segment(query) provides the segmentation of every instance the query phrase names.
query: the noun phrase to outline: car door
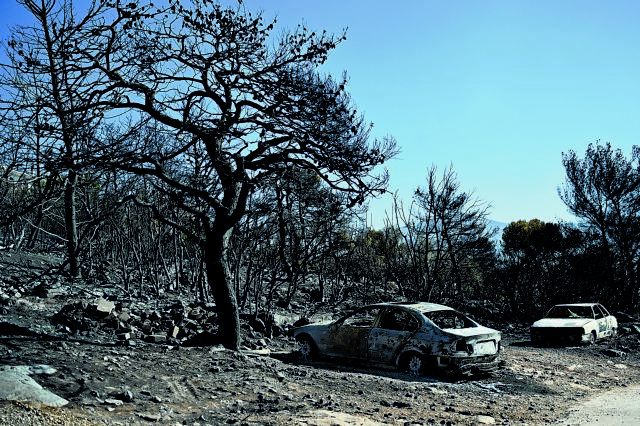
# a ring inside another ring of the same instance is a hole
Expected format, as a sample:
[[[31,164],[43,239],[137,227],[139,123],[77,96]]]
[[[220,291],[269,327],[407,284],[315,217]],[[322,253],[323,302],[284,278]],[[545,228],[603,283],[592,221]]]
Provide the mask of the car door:
[[[601,337],[607,335],[610,328],[610,324],[608,323],[607,316],[600,307],[598,304],[593,306],[596,322],[597,320],[597,328],[598,336]]]
[[[358,310],[335,323],[327,334],[326,345],[326,354],[330,356],[345,358],[367,360],[367,350],[369,335],[378,316],[381,309],[378,307],[366,307]]]
[[[415,334],[420,325],[417,319],[408,311],[398,308],[392,308],[382,313],[381,319],[375,328],[372,329],[369,338],[369,361],[373,363],[380,363],[389,364],[393,362],[401,349],[410,337]]]
[[[600,312],[602,316],[602,325],[599,324],[600,328],[599,332],[604,333],[608,333],[608,334],[612,331],[613,325],[613,321],[611,316],[607,310],[601,305],[595,305],[594,309],[598,312]]]

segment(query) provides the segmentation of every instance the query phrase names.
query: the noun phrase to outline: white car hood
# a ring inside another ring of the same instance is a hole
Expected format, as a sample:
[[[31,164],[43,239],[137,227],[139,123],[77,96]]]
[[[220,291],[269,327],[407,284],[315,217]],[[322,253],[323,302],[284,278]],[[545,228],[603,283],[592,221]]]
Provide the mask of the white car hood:
[[[533,323],[532,327],[560,328],[571,327],[581,327],[594,320],[586,318],[544,318]]]

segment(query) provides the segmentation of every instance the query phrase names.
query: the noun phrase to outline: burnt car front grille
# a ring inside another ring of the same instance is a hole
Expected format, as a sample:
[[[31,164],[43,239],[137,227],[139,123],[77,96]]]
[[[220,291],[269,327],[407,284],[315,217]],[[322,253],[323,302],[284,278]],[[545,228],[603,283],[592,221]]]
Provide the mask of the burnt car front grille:
[[[532,329],[532,333],[537,334],[551,335],[562,336],[580,335],[584,334],[584,329],[581,327],[537,327]]]
[[[584,334],[584,329],[581,327],[537,327],[531,329],[531,335],[533,339],[560,340],[577,340],[581,339]]]

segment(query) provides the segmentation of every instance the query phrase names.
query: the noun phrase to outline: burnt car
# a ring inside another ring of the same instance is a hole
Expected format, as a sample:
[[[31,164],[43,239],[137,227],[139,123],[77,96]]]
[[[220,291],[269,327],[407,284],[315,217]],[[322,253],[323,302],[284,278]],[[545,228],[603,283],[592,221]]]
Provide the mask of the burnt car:
[[[299,343],[300,352],[305,358],[327,357],[357,360],[372,366],[389,367],[419,375],[429,374],[441,369],[447,369],[464,375],[493,372],[498,368],[501,339],[499,331],[482,326],[462,313],[444,305],[421,302],[402,302],[398,303],[382,303],[365,306],[336,320],[310,324],[293,329],[293,334]]]
[[[617,319],[609,313],[605,307],[598,303],[576,303],[572,304],[561,304],[553,306],[543,318],[533,323],[530,329],[531,342],[545,345],[554,344],[592,344],[600,339],[617,335]]]

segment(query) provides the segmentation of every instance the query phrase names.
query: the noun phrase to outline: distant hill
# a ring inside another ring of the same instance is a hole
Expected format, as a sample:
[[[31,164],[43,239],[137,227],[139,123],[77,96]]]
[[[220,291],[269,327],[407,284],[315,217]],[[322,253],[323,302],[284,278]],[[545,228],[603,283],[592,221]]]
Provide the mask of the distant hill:
[[[494,241],[500,241],[502,238],[502,233],[504,229],[508,224],[503,222],[493,220],[489,219],[489,226],[493,228],[497,229],[496,235],[494,237]]]

